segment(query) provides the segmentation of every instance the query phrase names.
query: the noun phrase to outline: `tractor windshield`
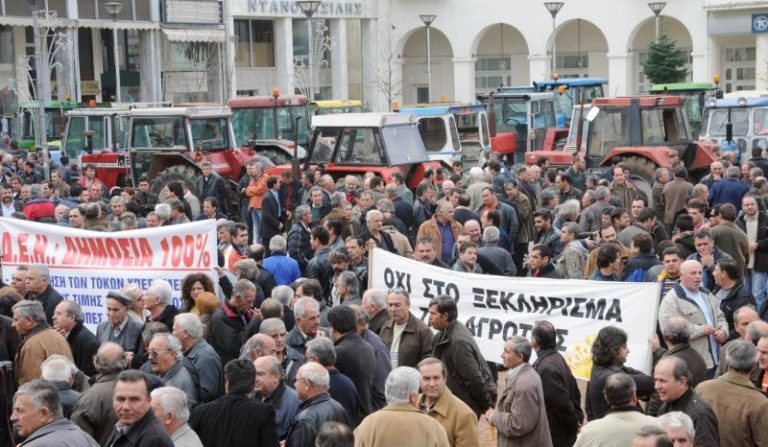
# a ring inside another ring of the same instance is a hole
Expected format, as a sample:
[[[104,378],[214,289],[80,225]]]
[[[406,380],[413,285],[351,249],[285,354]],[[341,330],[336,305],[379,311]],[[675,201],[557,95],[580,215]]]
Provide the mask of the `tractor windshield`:
[[[191,128],[193,143],[193,147],[197,150],[203,150],[207,151],[214,150],[224,150],[230,148],[228,127],[226,118],[209,118],[205,119],[195,119],[191,120]]]
[[[66,139],[64,143],[64,149],[67,157],[71,159],[75,159],[80,156],[87,143],[84,132],[89,131],[93,132],[91,139],[91,148],[97,150],[104,150],[106,145],[104,119],[103,117],[71,116],[69,119],[66,134]]]
[[[233,109],[233,126],[237,146],[244,146],[248,144],[249,140],[282,139],[293,141],[297,140],[293,128],[297,117],[303,117],[298,122],[298,140],[301,145],[307,139],[307,131],[306,106],[290,106],[274,108],[244,108]]]
[[[310,162],[316,164],[325,164],[331,161],[336,144],[342,131],[342,128],[317,128],[314,135],[315,140],[311,155]]]
[[[714,136],[726,136],[726,124],[730,121],[733,125],[733,136],[747,136],[749,125],[749,114],[748,110],[739,108],[735,109],[726,109],[714,109],[709,114],[709,135]]]
[[[335,161],[338,164],[349,164],[371,166],[378,166],[382,165],[382,148],[381,139],[375,128],[345,128],[342,133],[337,155]]]
[[[131,142],[133,148],[167,148],[186,149],[190,148],[187,139],[183,117],[158,117],[144,118],[138,117],[133,119],[132,126]]]
[[[527,131],[527,117],[528,109],[526,100],[522,98],[518,99],[509,99],[497,98],[494,105],[497,125],[497,132],[512,132],[520,130],[521,127]],[[528,133],[523,131],[523,134]]]
[[[574,106],[578,106],[581,100],[580,95],[583,95],[583,100],[584,104],[589,104],[595,98],[600,98],[604,97],[603,85],[594,85],[592,86],[574,86],[566,89],[564,93],[557,95],[557,111],[569,117]]]
[[[47,141],[60,139],[64,132],[66,121],[60,109],[49,109],[45,109],[45,123]],[[23,139],[34,139],[35,135],[35,130],[34,117],[31,110],[24,110],[23,129]]]
[[[613,148],[627,145],[629,141],[628,114],[627,109],[617,109],[603,108],[599,112],[596,118],[589,126],[589,144],[588,151],[590,156],[596,156],[603,157]]]

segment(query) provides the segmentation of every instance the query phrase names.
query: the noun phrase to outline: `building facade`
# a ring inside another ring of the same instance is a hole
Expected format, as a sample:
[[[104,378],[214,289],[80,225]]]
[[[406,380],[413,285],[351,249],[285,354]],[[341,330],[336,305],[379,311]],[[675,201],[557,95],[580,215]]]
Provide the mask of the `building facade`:
[[[304,15],[293,0],[119,0],[123,10],[114,19],[107,10],[107,0],[0,0],[0,89],[4,113],[8,113],[7,97],[21,101],[37,97],[33,87],[35,50],[32,11],[37,11],[42,39],[52,64],[51,99],[111,101],[115,96],[116,82],[112,32],[116,28],[122,101],[206,101],[220,103],[235,95],[270,94],[273,87],[322,99],[362,99],[371,110],[385,110],[391,102],[410,103],[439,100],[473,101],[476,95],[503,86],[520,85],[551,77],[554,51],[554,69],[560,76],[609,78],[608,95],[625,95],[648,90],[642,67],[648,45],[655,37],[655,18],[646,1],[566,0],[554,22],[542,2],[502,2],[498,0],[325,0],[313,18],[311,35]],[[723,90],[768,89],[768,0],[676,0],[665,5],[660,17],[661,26],[689,56],[689,81],[708,82],[719,73]],[[427,30],[419,14],[435,14],[427,52]],[[426,61],[428,53],[431,60],[431,92]]]

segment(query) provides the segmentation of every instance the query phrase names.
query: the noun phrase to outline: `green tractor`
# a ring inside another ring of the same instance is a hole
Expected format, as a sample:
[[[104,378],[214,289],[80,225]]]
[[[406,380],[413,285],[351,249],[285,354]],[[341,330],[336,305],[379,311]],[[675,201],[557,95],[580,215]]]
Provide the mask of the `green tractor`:
[[[52,101],[44,107],[45,118],[46,140],[55,166],[60,158],[60,151],[62,144],[61,140],[63,136],[67,121],[66,112],[74,109],[78,107],[77,103],[73,101]],[[20,149],[33,152],[37,150],[35,143],[35,126],[33,118],[33,114],[39,106],[39,101],[22,101],[19,105],[16,117],[20,131],[19,145]]]

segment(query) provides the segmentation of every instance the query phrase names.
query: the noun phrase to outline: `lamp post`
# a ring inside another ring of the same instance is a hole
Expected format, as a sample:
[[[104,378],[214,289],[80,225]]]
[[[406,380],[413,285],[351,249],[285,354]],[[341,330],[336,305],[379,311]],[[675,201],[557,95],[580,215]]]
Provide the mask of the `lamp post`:
[[[565,3],[561,1],[553,1],[551,2],[545,2],[544,5],[550,14],[551,14],[553,27],[552,32],[552,52],[551,71],[551,75],[554,75],[556,67],[556,37],[555,33],[556,29],[556,17],[559,12]]]
[[[432,85],[431,56],[431,52],[430,31],[431,25],[434,21],[436,19],[436,15],[432,14],[423,14],[419,16],[421,20],[427,28],[426,32],[427,58],[427,67],[428,85],[428,89],[427,102],[431,102]]]
[[[649,2],[648,5],[653,12],[655,16],[655,36],[657,43],[660,37],[660,15],[662,11],[666,6],[666,2]]]
[[[314,44],[312,32],[312,19],[322,2],[319,0],[303,0],[295,2],[299,5],[298,6],[307,19],[307,28],[309,68],[309,100],[312,101],[315,99],[314,68]]]
[[[32,112],[34,115],[34,124],[35,146],[42,152],[43,159],[44,179],[50,179],[50,173],[49,150],[47,142],[47,134],[45,110],[45,106],[50,103],[51,99],[50,78],[50,70],[47,47],[40,34],[39,16],[41,12],[38,5],[38,0],[29,0],[32,14],[33,24],[33,35],[35,50],[35,86],[37,103],[37,107]]]
[[[116,92],[115,97],[116,102],[121,103],[121,92],[120,69],[118,47],[117,17],[121,12],[123,5],[121,2],[108,2],[103,4],[108,13],[112,16],[113,26],[113,47],[115,71]]]

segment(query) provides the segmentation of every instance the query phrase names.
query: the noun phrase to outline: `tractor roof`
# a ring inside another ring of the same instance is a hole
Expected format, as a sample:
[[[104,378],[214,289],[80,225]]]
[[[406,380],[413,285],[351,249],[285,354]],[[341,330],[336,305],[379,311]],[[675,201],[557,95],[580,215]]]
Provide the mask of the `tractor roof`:
[[[682,82],[679,83],[654,84],[650,89],[650,93],[656,93],[677,92],[700,91],[711,91],[717,88],[716,84],[703,82],[695,83],[697,82]]]
[[[529,92],[501,91],[503,92],[494,93],[493,96],[495,100],[514,99],[528,100],[533,99],[555,99],[557,94],[553,91],[539,92]],[[486,101],[488,100],[489,96],[488,94],[481,94],[476,96],[479,100]]]
[[[233,109],[254,108],[266,108],[292,106],[300,106],[308,104],[305,96],[299,95],[281,95],[276,99],[271,96],[259,96],[239,97],[233,98],[228,101],[228,106]]]
[[[206,105],[204,106],[174,107],[161,107],[139,108],[134,108],[128,111],[127,115],[133,117],[176,117],[203,118],[228,117],[232,115],[229,107],[223,106]]]
[[[449,103],[445,104],[420,104],[402,107],[397,111],[400,113],[409,113],[418,116],[445,115],[446,114],[474,114],[486,110],[486,106],[481,104],[472,104]]]
[[[320,108],[332,108],[363,106],[362,101],[358,100],[317,100],[310,103]]]
[[[607,78],[563,78],[556,80],[546,80],[534,82],[534,86],[538,89],[545,89],[557,87],[561,85],[569,87],[595,86],[600,85],[604,85],[608,83]]]
[[[311,123],[313,128],[320,127],[383,127],[387,126],[411,124],[415,122],[413,115],[408,114],[388,113],[346,113],[344,114],[318,115],[311,117]]]
[[[684,97],[677,95],[644,95],[640,96],[611,97],[601,98],[593,98],[591,105],[603,108],[606,107],[629,107],[633,100],[638,100],[640,107],[654,107],[666,105],[669,106],[676,106],[684,104]]]
[[[768,97],[747,97],[742,99],[746,100],[745,104],[739,104],[739,99],[732,98],[722,99],[710,99],[704,106],[709,109],[714,108],[729,108],[752,107],[763,107],[768,106]]]

